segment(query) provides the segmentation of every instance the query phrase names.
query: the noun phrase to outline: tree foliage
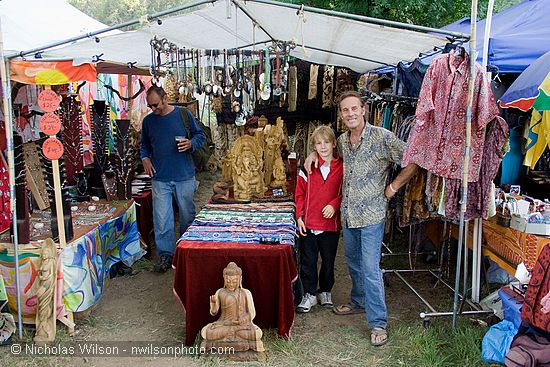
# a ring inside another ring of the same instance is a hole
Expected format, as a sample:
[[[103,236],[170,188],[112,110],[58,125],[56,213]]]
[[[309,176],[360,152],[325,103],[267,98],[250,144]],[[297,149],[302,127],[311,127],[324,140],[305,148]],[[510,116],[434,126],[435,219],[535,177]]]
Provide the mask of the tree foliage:
[[[336,0],[281,0],[284,2],[298,4],[367,16],[438,28],[464,17],[470,16],[471,0]],[[116,25],[149,14],[153,14],[160,11],[173,8],[194,1],[192,0],[69,0],[69,3],[90,16],[108,25]],[[521,1],[522,0],[495,0],[495,13]],[[478,11],[478,18],[484,18],[487,11],[488,0],[479,0]]]

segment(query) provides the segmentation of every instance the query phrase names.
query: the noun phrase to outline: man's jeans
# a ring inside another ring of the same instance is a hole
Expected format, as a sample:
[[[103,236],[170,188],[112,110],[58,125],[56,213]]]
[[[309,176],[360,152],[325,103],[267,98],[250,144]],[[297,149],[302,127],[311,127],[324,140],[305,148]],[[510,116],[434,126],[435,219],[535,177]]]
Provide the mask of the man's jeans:
[[[197,182],[193,179],[184,181],[173,181],[165,182],[154,180],[152,182],[153,218],[156,247],[159,256],[173,256],[175,249],[174,224],[173,197],[176,200],[179,212],[179,228],[181,236],[194,219],[195,215],[195,208],[193,200]]]
[[[352,281],[351,300],[352,305],[361,308],[365,308],[369,327],[373,327],[386,328],[387,322],[387,309],[385,301],[384,285],[382,274],[380,267],[381,251],[384,229],[384,222],[360,228],[347,228],[343,229],[343,238],[346,260]]]

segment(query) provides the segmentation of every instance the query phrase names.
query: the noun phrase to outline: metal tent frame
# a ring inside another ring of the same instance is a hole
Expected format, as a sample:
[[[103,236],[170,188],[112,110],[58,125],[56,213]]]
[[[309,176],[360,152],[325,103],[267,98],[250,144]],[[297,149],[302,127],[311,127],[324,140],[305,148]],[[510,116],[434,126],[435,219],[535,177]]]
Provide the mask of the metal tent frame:
[[[428,27],[339,12],[300,5],[290,4],[267,0],[199,0],[192,3],[126,22],[82,35],[28,50],[19,52],[9,55],[4,55],[1,37],[1,23],[0,27],[0,55],[2,59],[2,80],[4,112],[7,123],[6,126],[10,183],[11,207],[12,213],[15,219],[15,198],[13,140],[13,117],[11,108],[9,68],[10,59],[38,53],[47,50],[88,38],[92,39],[101,34],[111,31],[138,24],[142,24],[154,21],[163,22],[159,19],[165,16],[186,10],[194,9],[206,4],[226,1],[229,16],[232,5],[242,10],[253,23],[262,28],[253,17],[245,11],[247,3],[257,3],[277,7],[281,7],[323,15],[340,17],[366,23],[405,30],[423,32],[430,32],[470,40],[470,50],[475,50],[475,22],[472,22],[472,38],[466,34]],[[462,236],[464,228],[464,215],[467,191],[467,181],[469,157],[469,144],[471,132],[471,108],[473,92],[474,63],[471,63],[469,82],[466,133],[467,143],[464,158],[463,202],[460,223],[459,254],[464,242]],[[19,337],[22,338],[22,324],[21,319],[19,285],[19,268],[16,260],[17,303],[18,307],[18,327]],[[455,283],[455,297],[453,311],[453,331],[455,327],[455,319],[458,312],[458,285]],[[13,241],[16,257],[18,257],[18,242],[16,221],[14,221],[13,228],[14,232]],[[471,19],[477,19],[477,0],[472,0],[472,14]],[[460,276],[460,255],[457,260],[457,280]],[[262,43],[274,41],[272,36],[270,40],[257,42]],[[357,57],[352,55],[343,55],[347,57]],[[470,54],[470,59],[475,60],[472,54]],[[301,45],[306,48],[311,46]]]

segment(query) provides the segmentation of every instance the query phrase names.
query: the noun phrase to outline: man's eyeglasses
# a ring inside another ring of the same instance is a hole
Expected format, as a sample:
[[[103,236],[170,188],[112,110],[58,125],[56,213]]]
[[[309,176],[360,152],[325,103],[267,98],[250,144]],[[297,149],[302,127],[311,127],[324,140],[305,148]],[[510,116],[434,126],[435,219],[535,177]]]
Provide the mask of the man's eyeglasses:
[[[147,104],[147,106],[151,109],[156,109],[158,107],[159,103],[153,103],[151,104]]]

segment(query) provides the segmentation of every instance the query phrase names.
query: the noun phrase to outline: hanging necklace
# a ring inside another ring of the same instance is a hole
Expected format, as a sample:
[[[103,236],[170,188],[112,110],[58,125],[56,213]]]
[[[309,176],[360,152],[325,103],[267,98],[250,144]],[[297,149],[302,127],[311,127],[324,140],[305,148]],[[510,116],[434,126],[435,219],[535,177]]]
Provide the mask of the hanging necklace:
[[[69,96],[62,101],[60,113],[61,115],[61,120],[64,128],[62,132],[62,138],[65,148],[64,152],[67,171],[67,178],[70,184],[73,184],[77,175],[83,170],[83,158],[82,135],[82,115],[80,109],[80,103],[76,100],[76,96]]]
[[[106,171],[107,159],[107,142],[109,130],[110,116],[110,109],[108,103],[104,102],[104,109],[102,115],[99,115],[96,104],[101,102],[96,100],[91,106],[92,116],[92,134],[93,150],[98,164],[102,172]]]

